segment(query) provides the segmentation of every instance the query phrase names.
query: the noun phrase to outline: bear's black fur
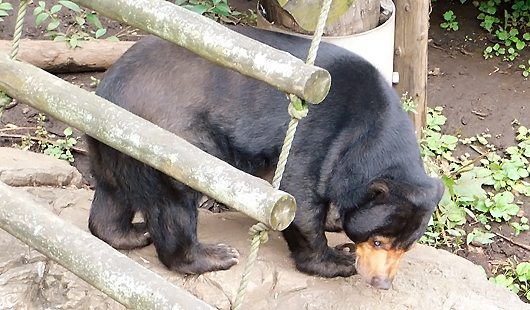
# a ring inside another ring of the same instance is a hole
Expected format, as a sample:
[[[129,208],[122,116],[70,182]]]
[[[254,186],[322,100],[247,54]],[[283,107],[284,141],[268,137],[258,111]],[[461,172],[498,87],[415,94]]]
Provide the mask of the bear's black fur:
[[[390,85],[371,64],[354,54],[331,44],[321,43],[315,65],[327,69],[332,77],[331,89],[326,99],[318,105],[309,105],[309,115],[300,121],[280,188],[296,197],[297,209],[295,220],[283,233],[298,269],[304,272],[325,277],[350,276],[358,270],[375,287],[388,288],[403,252],[409,249],[422,235],[444,188],[441,181],[426,176],[411,122],[402,108],[400,99]],[[209,62],[183,48],[156,37],[147,37],[133,46],[108,72],[97,88],[96,94],[180,136],[201,149],[250,174],[275,169],[290,117],[287,112],[288,100],[285,94],[263,83]],[[154,169],[95,140],[89,138],[92,171],[96,181],[96,190],[89,221],[91,232],[116,248],[128,249],[147,245],[153,241],[161,261],[169,268],[178,272],[194,274],[229,268],[237,262],[237,252],[226,245],[207,245],[199,243],[196,236],[198,192]],[[310,43],[307,39],[245,27],[231,27],[236,31],[302,59],[306,58]],[[327,245],[325,233],[326,218],[331,205],[337,208],[343,230],[357,245],[357,256]],[[131,224],[135,212],[143,214],[145,224]]]

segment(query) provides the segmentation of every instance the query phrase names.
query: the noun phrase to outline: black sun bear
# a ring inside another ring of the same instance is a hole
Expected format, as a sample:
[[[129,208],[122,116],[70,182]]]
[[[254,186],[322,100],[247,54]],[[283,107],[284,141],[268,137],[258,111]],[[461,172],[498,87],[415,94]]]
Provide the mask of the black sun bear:
[[[297,269],[308,274],[325,277],[350,276],[357,272],[374,286],[383,289],[389,288],[402,256],[424,233],[430,217],[444,190],[443,183],[425,173],[411,122],[403,109],[399,98],[391,86],[371,64],[351,52],[331,44],[321,43],[315,65],[330,71],[332,81],[330,91],[326,99],[318,105],[309,105],[309,115],[299,123],[280,189],[292,194],[297,202],[297,211],[293,223],[283,231]],[[288,100],[285,94],[261,82],[209,62],[181,47],[151,35],[137,43],[123,55],[100,82],[96,94],[178,135],[203,150],[250,174],[275,169],[290,118],[287,112]],[[118,249],[129,249],[145,246],[153,242],[162,264],[179,273],[194,274],[227,269],[238,262],[238,252],[225,244],[201,244],[197,238],[197,204],[202,194],[170,177],[89,137],[91,169],[96,182],[95,194],[90,213],[89,228],[93,234]],[[302,59],[306,58],[310,43],[308,39],[245,27],[230,27],[235,31]],[[327,217],[332,205],[338,212],[341,227],[356,246],[355,254],[328,246],[325,234]],[[141,213],[146,222],[132,224],[136,212]]]

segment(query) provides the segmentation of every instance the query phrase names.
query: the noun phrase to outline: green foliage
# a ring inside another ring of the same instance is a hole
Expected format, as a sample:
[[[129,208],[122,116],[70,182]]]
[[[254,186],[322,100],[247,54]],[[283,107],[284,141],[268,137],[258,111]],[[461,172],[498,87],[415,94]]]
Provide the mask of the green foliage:
[[[427,125],[424,131],[424,137],[420,142],[421,154],[430,173],[441,175],[447,189],[433,215],[426,232],[420,241],[435,246],[442,246],[457,247],[465,242],[479,242],[485,244],[491,243],[495,235],[490,231],[492,222],[507,223],[518,232],[528,230],[527,218],[521,218],[520,223],[512,218],[520,211],[512,191],[517,191],[521,194],[530,196],[530,184],[526,181],[530,173],[528,162],[530,151],[530,131],[515,120],[513,124],[519,126],[516,132],[517,145],[507,148],[503,158],[497,154],[494,146],[487,141],[492,136],[484,134],[468,138],[462,138],[441,134],[441,127],[445,124],[446,118],[442,114],[442,108],[438,107],[434,109],[427,108]],[[469,160],[467,156],[461,156],[458,160],[453,157],[452,153],[460,143],[464,145],[478,145],[481,149],[485,148],[489,151],[473,160]],[[462,226],[469,220],[483,225],[484,229],[477,227],[467,235]]]
[[[239,21],[239,17],[242,13],[237,11],[233,11],[228,5],[226,0],[174,0],[175,4],[194,12],[208,17],[216,21],[221,21],[225,23],[236,23]],[[251,10],[251,14],[253,13]]]
[[[498,222],[507,221],[511,220],[511,216],[518,214],[520,209],[517,205],[512,203],[514,199],[514,195],[510,192],[502,192],[494,195],[492,199],[488,198],[483,201],[479,200],[474,207],[476,210],[487,214],[487,216],[491,216],[493,220]]]
[[[46,1],[39,1],[38,6],[34,9],[33,15],[36,15],[36,25],[38,25],[49,19],[50,21],[47,26],[47,35],[51,36],[54,41],[66,41],[71,48],[82,47],[82,41],[96,39],[105,35],[107,30],[103,27],[95,12],[90,13],[80,8],[76,3],[65,0],[61,0],[49,9],[46,8]],[[58,30],[61,23],[57,13],[63,9],[63,6],[72,11],[73,11],[72,16],[74,23],[64,33]],[[87,27],[86,20],[90,21],[97,29],[90,34],[84,31]],[[111,36],[106,39],[114,42],[118,40],[116,36]]]
[[[530,286],[528,282],[530,279],[530,262],[524,262],[507,266],[504,267],[502,273],[496,276],[489,279],[490,282],[501,285],[506,287],[516,294],[524,295],[528,299],[530,299]]]
[[[448,30],[452,30],[457,31],[459,28],[458,23],[456,20],[456,16],[452,10],[445,12],[444,15],[443,14],[445,22],[441,23],[440,26],[445,29]]]
[[[5,4],[3,1],[4,0],[0,0],[0,22],[4,20],[3,17],[8,16],[7,10],[13,10],[13,8],[11,4],[6,2]]]
[[[508,276],[501,274],[495,277],[491,277],[489,280],[490,282],[507,287],[509,289],[513,292],[517,294],[518,294],[520,289],[518,284],[514,283],[515,278],[511,276],[506,277]]]
[[[528,61],[529,66],[527,68],[525,64],[522,64],[518,66],[522,69],[523,69],[522,74],[525,78],[529,78],[528,77],[530,74],[530,58]]]
[[[44,151],[44,153],[53,157],[66,160],[73,162],[74,158],[71,152],[71,148],[78,142],[75,138],[71,137],[72,133],[72,129],[73,128],[69,127],[64,130],[65,139],[59,139],[53,144],[48,142],[40,141],[39,140],[39,144]]]
[[[526,231],[530,229],[530,227],[528,224],[528,218],[524,217],[522,217],[520,221],[522,222],[520,223],[514,222],[510,223],[510,226],[516,231],[516,235],[519,235],[521,231]]]
[[[419,114],[418,113],[415,108],[416,106],[417,105],[413,102],[412,97],[408,97],[408,93],[407,92],[402,95],[401,100],[403,107],[403,109],[407,112],[411,112],[415,114]]]
[[[441,114],[442,110],[441,106],[436,108],[427,110],[427,128],[425,132],[425,137],[421,142],[421,154],[424,156],[441,156],[446,159],[452,161],[454,160],[451,154],[457,144],[458,140],[455,136],[443,135],[440,133],[441,129],[441,125],[445,124],[446,117]]]
[[[486,230],[482,229],[475,228],[472,232],[467,235],[467,244],[469,244],[474,241],[483,244],[489,244],[493,242],[495,242],[491,239],[496,236],[496,235]]]
[[[527,45],[527,41],[530,41],[530,35],[527,31],[530,26],[530,1],[490,0],[488,1],[474,1],[473,3],[481,12],[477,18],[482,21],[480,25],[489,32],[494,34],[500,42],[488,47],[484,50],[484,56],[486,59],[495,56],[503,56],[504,61],[514,61],[519,54],[519,51],[524,49]],[[512,2],[513,4],[510,9],[499,10],[502,2]],[[528,76],[529,73],[523,68],[523,75]]]

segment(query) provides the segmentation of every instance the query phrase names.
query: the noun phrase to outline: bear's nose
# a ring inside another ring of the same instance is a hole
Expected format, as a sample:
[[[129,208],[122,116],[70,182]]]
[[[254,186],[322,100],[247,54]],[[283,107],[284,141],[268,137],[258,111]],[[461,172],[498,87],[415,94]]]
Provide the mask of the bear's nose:
[[[392,282],[391,280],[387,278],[383,278],[378,276],[374,276],[371,280],[371,285],[379,289],[388,290],[391,286]]]

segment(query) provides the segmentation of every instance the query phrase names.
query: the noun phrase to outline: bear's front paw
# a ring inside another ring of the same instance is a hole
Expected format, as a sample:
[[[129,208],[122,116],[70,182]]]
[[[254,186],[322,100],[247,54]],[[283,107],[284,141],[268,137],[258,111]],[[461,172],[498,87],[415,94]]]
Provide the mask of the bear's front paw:
[[[356,258],[354,254],[343,250],[340,246],[336,248],[327,248],[327,250],[321,253],[312,253],[308,254],[304,253],[293,253],[297,269],[307,274],[330,278],[341,276],[342,277],[348,277],[357,273],[355,267],[355,260]]]
[[[211,244],[199,244],[193,251],[193,260],[189,263],[175,262],[171,269],[184,274],[201,274],[207,272],[229,269],[240,261],[238,259],[239,255],[238,251],[233,248],[223,244],[219,244],[215,245]]]

